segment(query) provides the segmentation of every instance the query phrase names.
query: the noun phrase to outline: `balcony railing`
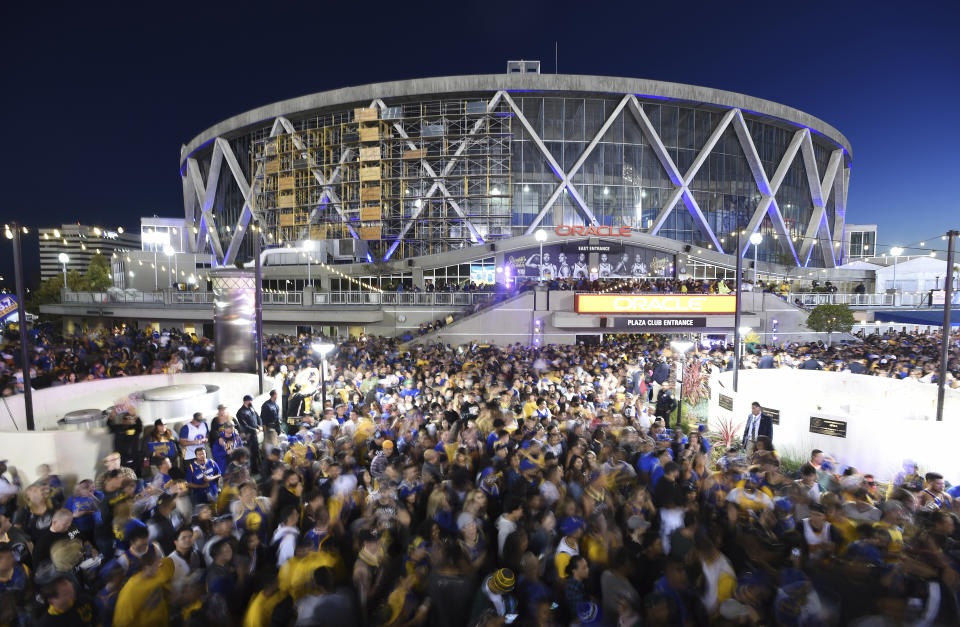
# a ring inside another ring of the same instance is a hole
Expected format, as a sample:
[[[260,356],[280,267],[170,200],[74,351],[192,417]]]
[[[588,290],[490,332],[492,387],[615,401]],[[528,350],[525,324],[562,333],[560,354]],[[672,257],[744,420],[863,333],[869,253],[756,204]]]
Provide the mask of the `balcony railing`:
[[[491,292],[371,292],[349,291],[345,292],[314,292],[312,305],[329,306],[410,306],[463,308],[485,303],[495,296]],[[165,305],[208,305],[214,302],[213,292],[144,291],[132,290],[112,290],[101,292],[85,292],[63,291],[61,300],[62,304],[92,304],[119,303]],[[304,306],[303,292],[263,292],[263,305],[268,306]]]
[[[61,302],[67,304],[92,304],[115,303],[135,303],[164,304],[164,293],[159,291],[145,291],[123,290],[96,292],[76,292],[67,290],[62,292]]]
[[[378,306],[383,305],[408,306],[436,306],[465,307],[486,302],[491,299],[494,295],[488,292],[385,292],[381,293],[371,292],[316,292],[314,296],[314,305]]]
[[[839,293],[790,293],[785,296],[789,302],[794,303],[799,300],[799,304],[805,307],[813,307],[824,304],[844,304],[853,307],[884,306],[894,306],[893,294],[861,294]]]

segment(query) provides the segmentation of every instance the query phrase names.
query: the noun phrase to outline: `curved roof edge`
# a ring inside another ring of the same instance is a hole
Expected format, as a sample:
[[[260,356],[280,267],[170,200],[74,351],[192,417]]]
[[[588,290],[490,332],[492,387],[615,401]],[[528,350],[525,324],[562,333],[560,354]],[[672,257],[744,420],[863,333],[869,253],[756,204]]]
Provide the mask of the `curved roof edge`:
[[[376,98],[388,99],[432,94],[494,91],[547,91],[634,94],[641,98],[665,99],[740,109],[747,113],[774,118],[791,124],[806,127],[824,136],[847,152],[852,161],[852,149],[847,138],[831,125],[807,113],[779,103],[734,92],[699,86],[643,79],[581,75],[537,74],[489,74],[411,79],[359,85],[315,93],[269,104],[234,116],[215,124],[196,136],[181,149],[181,167],[188,156],[216,137],[229,135],[241,129],[283,116],[341,105],[370,102]]]

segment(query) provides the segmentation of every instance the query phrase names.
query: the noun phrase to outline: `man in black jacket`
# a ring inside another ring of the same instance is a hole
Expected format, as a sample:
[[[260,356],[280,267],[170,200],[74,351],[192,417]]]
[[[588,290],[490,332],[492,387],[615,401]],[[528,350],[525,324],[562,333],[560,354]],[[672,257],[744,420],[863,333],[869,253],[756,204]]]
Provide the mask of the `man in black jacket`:
[[[752,455],[756,444],[757,439],[761,436],[765,436],[769,437],[772,443],[773,435],[772,418],[768,415],[762,413],[762,408],[758,402],[753,402],[751,412],[747,419],[742,440],[742,444],[748,456]]]
[[[263,403],[261,407],[260,417],[264,428],[269,429],[275,432],[277,437],[281,434],[281,423],[280,408],[277,401],[278,395],[276,390],[271,390],[269,394],[268,400]],[[277,438],[270,436],[274,444]],[[265,433],[265,436],[269,435]]]
[[[242,438],[250,453],[251,473],[258,474],[260,467],[260,458],[258,435],[263,429],[260,417],[252,407],[253,397],[249,395],[245,395],[243,399],[243,405],[237,412],[236,416],[240,429]]]

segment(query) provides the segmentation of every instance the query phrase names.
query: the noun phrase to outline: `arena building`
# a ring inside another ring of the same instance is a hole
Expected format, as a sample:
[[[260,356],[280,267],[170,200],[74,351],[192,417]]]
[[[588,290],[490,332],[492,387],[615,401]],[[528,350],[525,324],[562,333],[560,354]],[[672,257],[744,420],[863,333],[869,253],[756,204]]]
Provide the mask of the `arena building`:
[[[765,235],[756,252],[760,261],[787,267],[834,267],[842,263],[845,213],[852,157],[849,141],[829,124],[793,108],[757,98],[711,88],[631,78],[539,74],[539,64],[521,63],[517,72],[394,81],[326,91],[264,106],[222,121],[190,140],[182,149],[180,162],[190,253],[211,253],[215,265],[228,265],[253,257],[252,223],[257,223],[266,246],[303,249],[306,241],[319,263],[349,263],[409,260],[476,247],[477,260],[539,229],[580,239],[609,235],[656,250],[697,249],[732,257],[737,229],[745,230],[740,252],[747,253],[753,232]],[[654,259],[628,258],[632,276],[673,272],[672,263],[652,272]]]

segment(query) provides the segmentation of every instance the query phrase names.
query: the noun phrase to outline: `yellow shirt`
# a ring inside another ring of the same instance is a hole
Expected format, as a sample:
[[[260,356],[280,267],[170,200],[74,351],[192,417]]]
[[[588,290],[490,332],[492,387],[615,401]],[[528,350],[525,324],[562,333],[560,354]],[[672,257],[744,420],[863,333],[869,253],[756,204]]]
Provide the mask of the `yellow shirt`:
[[[263,591],[258,592],[251,601],[245,614],[243,622],[243,627],[259,627],[270,624],[272,615],[275,608],[286,596],[286,593],[278,589],[272,595],[265,595]]]
[[[524,418],[528,418],[532,416],[537,409],[537,403],[532,401],[531,401],[524,404],[523,409],[523,414]]]
[[[142,571],[133,576],[123,587],[118,596],[113,623],[117,627],[145,627],[150,626],[165,627],[169,622],[167,597],[169,583],[174,574],[174,564],[170,558],[163,558],[159,570],[150,578]]]

